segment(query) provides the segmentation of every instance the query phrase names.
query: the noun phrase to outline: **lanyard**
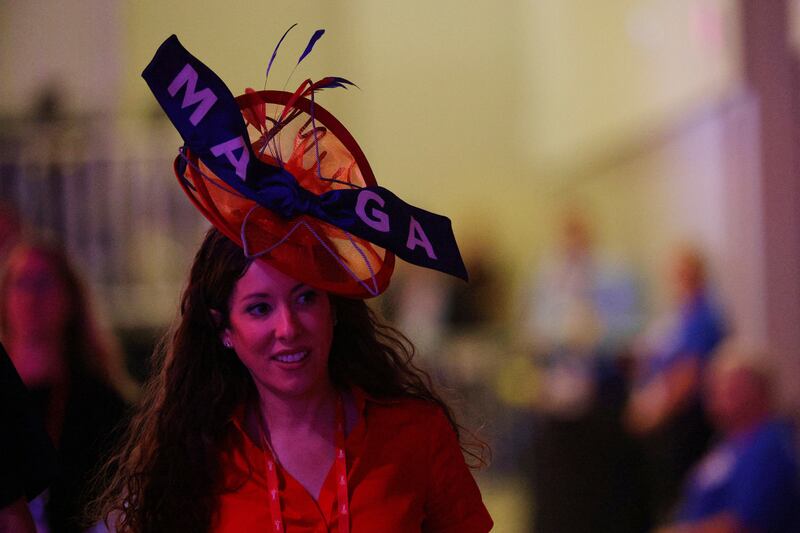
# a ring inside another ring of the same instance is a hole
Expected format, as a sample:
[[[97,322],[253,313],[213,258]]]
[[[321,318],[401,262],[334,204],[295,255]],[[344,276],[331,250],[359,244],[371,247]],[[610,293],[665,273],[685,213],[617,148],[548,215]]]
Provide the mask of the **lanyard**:
[[[335,429],[335,465],[337,485],[337,501],[339,524],[339,533],[349,533],[349,508],[347,478],[347,469],[345,449],[344,422],[344,409],[341,394],[337,397]],[[262,425],[263,448],[266,462],[269,506],[272,519],[272,532],[277,533],[284,533],[284,525],[281,510],[276,458],[266,437],[266,431]],[[273,453],[268,455],[268,450]]]

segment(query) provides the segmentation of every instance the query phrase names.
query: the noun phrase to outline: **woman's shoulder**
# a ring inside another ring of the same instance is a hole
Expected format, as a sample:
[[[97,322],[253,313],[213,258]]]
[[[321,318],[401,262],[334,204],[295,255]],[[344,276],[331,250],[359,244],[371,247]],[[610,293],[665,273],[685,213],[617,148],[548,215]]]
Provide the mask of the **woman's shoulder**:
[[[391,398],[378,398],[365,394],[363,401],[363,411],[371,426],[379,425],[386,426],[403,426],[412,425],[419,428],[423,428],[427,431],[449,424],[444,408],[439,404],[431,400],[410,396],[406,396]]]
[[[371,393],[357,386],[352,386],[350,391],[357,405],[362,408],[367,406],[371,409],[395,413],[407,413],[425,415],[432,415],[438,412],[443,412],[442,406],[433,400],[417,396],[411,393],[394,396],[384,396]]]

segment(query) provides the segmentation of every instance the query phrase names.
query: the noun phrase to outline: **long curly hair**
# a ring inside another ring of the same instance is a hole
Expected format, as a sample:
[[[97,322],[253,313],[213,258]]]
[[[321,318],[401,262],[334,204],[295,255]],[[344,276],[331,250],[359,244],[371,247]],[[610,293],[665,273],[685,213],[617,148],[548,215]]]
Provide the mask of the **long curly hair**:
[[[97,478],[102,479],[110,473],[113,480],[89,509],[90,518],[105,520],[119,531],[143,533],[161,531],[208,531],[216,509],[216,494],[222,479],[220,459],[233,413],[238,406],[255,400],[257,394],[251,377],[242,363],[222,346],[220,333],[228,324],[229,300],[237,282],[245,273],[250,263],[240,248],[213,228],[207,234],[194,260],[188,285],[183,292],[179,317],[155,353],[154,374],[145,386],[144,399],[117,451]],[[443,409],[461,439],[462,429],[455,421],[452,411],[434,390],[427,374],[412,364],[413,346],[394,329],[381,323],[365,302],[331,295],[337,318],[328,366],[330,380],[339,389],[357,385],[372,396],[385,398],[416,397],[435,403]],[[466,452],[481,461],[486,446],[477,441]]]

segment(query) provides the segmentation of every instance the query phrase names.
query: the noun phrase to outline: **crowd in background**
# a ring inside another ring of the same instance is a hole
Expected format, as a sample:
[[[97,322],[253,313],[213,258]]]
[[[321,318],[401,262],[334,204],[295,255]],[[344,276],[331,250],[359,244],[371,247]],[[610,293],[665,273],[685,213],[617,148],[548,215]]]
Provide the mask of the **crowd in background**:
[[[477,249],[465,258],[471,274],[471,284],[452,283],[408,267],[376,306],[417,346],[419,362],[447,392],[460,399],[462,421],[490,443],[495,456],[487,475],[522,478],[530,492],[528,509],[533,530],[541,533],[673,531],[800,531],[797,457],[791,421],[777,415],[767,354],[729,341],[736,331],[720,307],[725,295],[715,294],[701,250],[677,245],[665,270],[670,305],[658,316],[648,316],[640,277],[630,265],[597,249],[589,223],[581,213],[569,212],[562,220],[558,247],[541,261],[520,295],[511,294],[490,251]],[[2,275],[0,282],[0,337],[29,392],[29,398],[57,451],[58,465],[45,492],[33,496],[28,506],[38,531],[83,531],[82,510],[100,478],[92,479],[139,394],[132,375],[146,372],[147,349],[148,339],[129,339],[123,348],[95,308],[86,283],[62,248],[24,233],[12,210],[4,209],[0,216]],[[519,309],[509,321],[503,310]]]
[[[482,428],[494,448],[493,474],[520,476],[529,492],[527,509],[532,530],[540,533],[674,531],[800,531],[797,456],[791,413],[779,413],[770,356],[743,339],[722,307],[727,296],[718,292],[701,248],[681,242],[668,251],[657,291],[643,285],[644,276],[627,261],[600,248],[585,213],[569,209],[559,222],[557,246],[542,258],[517,296],[510,293],[489,248],[467,263],[475,269],[475,286],[437,284],[415,272],[407,273],[384,304],[388,314],[416,341],[426,364],[440,380],[464,396],[466,417]],[[666,293],[665,304],[656,313],[646,300],[649,292]]]

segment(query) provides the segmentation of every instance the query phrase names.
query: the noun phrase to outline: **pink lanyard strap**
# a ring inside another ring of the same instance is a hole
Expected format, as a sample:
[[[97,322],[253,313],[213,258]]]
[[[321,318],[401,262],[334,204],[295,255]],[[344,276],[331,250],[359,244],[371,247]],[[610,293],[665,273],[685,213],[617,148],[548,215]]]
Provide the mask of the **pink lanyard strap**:
[[[335,464],[336,472],[338,480],[337,504],[339,508],[339,533],[349,533],[349,501],[347,481],[347,466],[345,448],[345,436],[344,427],[345,421],[343,401],[339,394],[336,409],[336,419],[335,442],[336,449]]]
[[[344,420],[344,408],[341,395],[337,397],[335,431],[335,464],[337,484],[337,501],[339,524],[339,533],[349,533],[349,506],[347,480],[347,469],[345,449]],[[280,502],[279,484],[277,474],[277,466],[274,452],[268,455],[267,450],[272,451],[266,436],[266,432],[262,425],[263,447],[267,469],[267,481],[270,511],[272,519],[272,530],[276,533],[284,533],[284,526]]]

